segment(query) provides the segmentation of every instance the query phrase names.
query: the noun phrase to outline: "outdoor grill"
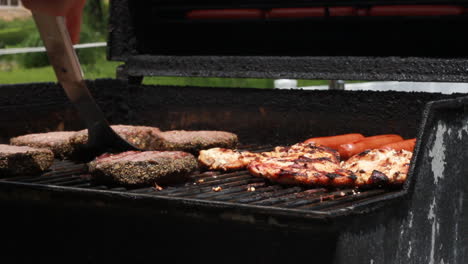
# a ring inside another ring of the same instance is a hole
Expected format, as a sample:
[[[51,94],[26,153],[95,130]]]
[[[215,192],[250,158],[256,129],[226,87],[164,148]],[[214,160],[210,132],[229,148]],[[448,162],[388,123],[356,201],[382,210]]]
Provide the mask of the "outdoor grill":
[[[468,202],[467,198],[468,174],[468,97],[462,94],[445,95],[436,93],[246,89],[140,85],[142,76],[191,76],[383,80],[467,82],[467,36],[460,30],[468,24],[468,15],[361,17],[357,15],[330,17],[336,4],[313,3],[315,9],[324,7],[324,16],[302,18],[190,19],[185,15],[192,10],[235,8],[212,1],[141,1],[113,0],[111,8],[109,59],[126,61],[117,71],[119,79],[89,81],[88,86],[111,123],[156,126],[162,129],[223,130],[236,133],[242,142],[239,148],[256,152],[271,150],[274,146],[293,144],[314,136],[323,136],[357,132],[366,135],[395,133],[407,138],[418,137],[407,181],[402,188],[372,189],[331,189],[280,185],[252,176],[246,171],[229,172],[197,171],[187,182],[171,185],[133,188],[95,183],[83,163],[57,160],[51,169],[43,174],[0,179],[0,202],[2,206],[2,238],[9,243],[3,248],[2,257],[13,262],[29,262],[34,261],[95,263],[104,261],[137,263],[169,260],[217,263],[291,263],[303,260],[321,263],[466,263],[468,259]],[[83,129],[84,125],[58,85],[49,82],[0,86],[0,143],[7,143],[10,137],[29,133]],[[237,7],[260,10],[283,7],[302,7],[310,5],[304,1],[285,4],[281,1],[243,1]],[[323,42],[318,42],[308,35],[296,41],[292,34],[306,30],[323,33]],[[354,1],[350,8],[372,10],[368,2]],[[376,37],[393,37],[385,41],[366,35],[354,35],[369,29]],[[464,8],[465,1],[451,1],[451,5]],[[387,4],[402,4],[388,0]],[[446,4],[441,1],[429,4]]]

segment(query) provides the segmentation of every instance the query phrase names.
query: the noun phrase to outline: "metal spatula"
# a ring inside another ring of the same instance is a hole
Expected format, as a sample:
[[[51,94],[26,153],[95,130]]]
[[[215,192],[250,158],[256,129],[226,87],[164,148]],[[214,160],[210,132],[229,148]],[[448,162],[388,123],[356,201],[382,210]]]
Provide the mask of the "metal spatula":
[[[83,73],[65,24],[65,19],[62,17],[56,17],[35,13],[33,16],[47,52],[50,62],[53,67],[57,78],[69,98],[78,111],[80,116],[86,123],[88,130],[88,145],[89,151],[96,155],[106,152],[119,152],[138,149],[123,139],[111,129],[101,110],[94,100],[88,89],[84,80]]]

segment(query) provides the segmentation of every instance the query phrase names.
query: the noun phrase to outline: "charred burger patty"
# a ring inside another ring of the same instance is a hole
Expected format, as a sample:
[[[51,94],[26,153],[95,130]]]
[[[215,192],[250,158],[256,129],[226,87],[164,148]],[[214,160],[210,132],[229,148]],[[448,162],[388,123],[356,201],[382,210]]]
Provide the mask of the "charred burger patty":
[[[37,173],[41,172],[47,169],[51,166],[53,162],[54,156],[53,152],[47,149],[42,149],[25,146],[16,146],[6,145],[0,144],[0,176],[4,176],[25,175]]]
[[[130,151],[117,154],[104,154],[88,164],[90,173],[95,176],[97,180],[130,186],[151,185],[155,183],[161,184],[177,182],[184,178],[197,169],[197,162],[194,156],[188,153],[177,151],[147,151],[143,152],[133,151]]]

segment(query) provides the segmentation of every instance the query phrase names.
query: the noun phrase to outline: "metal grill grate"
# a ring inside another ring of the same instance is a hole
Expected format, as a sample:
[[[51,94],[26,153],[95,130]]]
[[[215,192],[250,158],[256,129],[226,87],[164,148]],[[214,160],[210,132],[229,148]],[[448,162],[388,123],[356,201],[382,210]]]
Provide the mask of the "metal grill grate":
[[[192,175],[189,181],[183,184],[163,186],[161,190],[158,186],[142,188],[132,188],[97,184],[92,181],[92,176],[87,173],[86,164],[80,164],[69,161],[56,161],[50,171],[38,176],[5,178],[1,181],[28,183],[52,186],[56,186],[126,192],[137,194],[164,196],[210,201],[215,201],[240,204],[275,207],[286,209],[310,210],[328,212],[341,209],[366,200],[373,199],[384,194],[388,194],[393,191],[380,189],[370,190],[342,189],[342,190],[296,186],[288,186],[272,183],[264,179],[251,176],[247,170],[227,173],[208,171]],[[244,146],[245,149],[257,152],[271,149],[271,147],[262,147]]]

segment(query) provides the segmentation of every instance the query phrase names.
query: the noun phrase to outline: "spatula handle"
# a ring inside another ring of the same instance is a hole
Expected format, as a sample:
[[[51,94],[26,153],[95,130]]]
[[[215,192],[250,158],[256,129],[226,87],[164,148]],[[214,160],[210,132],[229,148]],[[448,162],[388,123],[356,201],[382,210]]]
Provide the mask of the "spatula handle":
[[[56,76],[66,93],[68,97],[75,106],[83,119],[87,123],[88,129],[94,126],[98,123],[107,123],[102,112],[95,102],[84,81],[82,70],[78,58],[74,49],[63,17],[57,17],[36,13],[33,16],[48,54],[49,60],[55,72]]]
[[[54,69],[59,82],[81,81],[84,79],[82,70],[78,58],[74,49],[66,26],[64,17],[55,17],[38,13],[34,13],[33,16],[48,54],[49,60]]]
[[[81,117],[86,123],[88,129],[89,139],[88,141],[90,149],[94,149],[97,153],[101,153],[110,149],[114,151],[121,150],[136,150],[136,148],[118,136],[110,127],[103,113],[90,93],[84,80],[83,75],[79,61],[74,49],[63,17],[56,17],[35,13],[34,12],[33,16],[48,54],[49,60],[55,72],[57,78],[71,101],[78,111]]]

